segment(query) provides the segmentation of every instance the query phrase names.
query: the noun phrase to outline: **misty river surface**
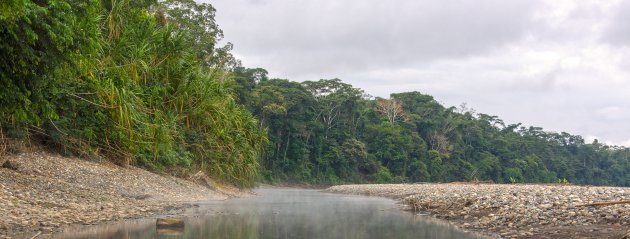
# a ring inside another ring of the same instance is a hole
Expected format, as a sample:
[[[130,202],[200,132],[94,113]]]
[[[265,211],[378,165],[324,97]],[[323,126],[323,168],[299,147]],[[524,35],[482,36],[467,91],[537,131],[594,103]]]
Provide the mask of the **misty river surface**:
[[[220,201],[203,202],[182,216],[185,222],[185,229],[177,235],[161,235],[156,232],[155,218],[125,221],[109,224],[76,228],[47,238],[132,238],[136,239],[155,238],[243,238],[260,239],[293,238],[404,238],[465,239],[480,237],[462,232],[449,225],[424,216],[417,216],[399,209],[393,200],[381,198],[327,193],[316,190],[273,188],[255,189],[258,196]]]

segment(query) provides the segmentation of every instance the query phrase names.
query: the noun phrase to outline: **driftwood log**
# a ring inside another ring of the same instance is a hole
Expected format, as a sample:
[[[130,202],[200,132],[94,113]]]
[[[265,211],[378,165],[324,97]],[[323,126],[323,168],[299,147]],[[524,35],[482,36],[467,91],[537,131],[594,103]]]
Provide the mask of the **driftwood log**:
[[[183,235],[184,229],[184,222],[182,219],[178,218],[160,218],[156,220],[156,230],[158,235],[179,236]]]
[[[184,228],[184,222],[182,219],[178,218],[158,218],[156,222],[156,227],[157,229],[161,229],[165,228],[169,229]]]
[[[31,239],[35,239],[36,238],[43,233],[40,231],[35,235],[31,237]]]

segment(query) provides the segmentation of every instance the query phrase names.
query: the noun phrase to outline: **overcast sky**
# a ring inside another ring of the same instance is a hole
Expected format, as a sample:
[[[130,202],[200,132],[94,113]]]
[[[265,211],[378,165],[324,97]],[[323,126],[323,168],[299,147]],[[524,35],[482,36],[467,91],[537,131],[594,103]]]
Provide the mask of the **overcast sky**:
[[[390,93],[416,91],[432,95],[447,106],[457,106],[464,102],[478,112],[499,116],[507,123],[520,123],[542,127],[546,130],[559,132],[563,131],[584,136],[589,142],[595,137],[606,143],[630,146],[630,0],[572,0],[524,1],[488,0],[395,0],[205,0],[217,8],[216,18],[225,35],[225,40],[234,43],[233,53],[248,67],[261,67],[270,71],[270,76],[298,81],[338,78],[375,96],[387,97]]]

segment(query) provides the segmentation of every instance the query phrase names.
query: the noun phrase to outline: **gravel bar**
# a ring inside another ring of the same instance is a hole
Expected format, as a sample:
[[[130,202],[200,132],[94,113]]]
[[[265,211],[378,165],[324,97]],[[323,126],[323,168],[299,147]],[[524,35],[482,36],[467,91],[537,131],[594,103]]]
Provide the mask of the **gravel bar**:
[[[165,175],[160,175],[135,167],[121,167],[105,162],[100,163],[39,152],[0,157],[0,172],[0,239],[40,233],[47,234],[62,230],[64,226],[72,224],[95,224],[108,221],[142,217],[161,213],[165,211],[184,207],[195,201],[210,200],[223,200],[236,196],[242,196],[247,194],[231,187],[222,187],[214,190],[191,181]],[[10,161],[10,168],[5,162]]]
[[[630,200],[630,188],[614,187],[579,186],[560,184],[487,184],[465,183],[428,183],[424,184],[393,184],[347,185],[334,186],[324,190],[330,192],[388,197],[396,199],[403,203],[406,209],[421,214],[428,214],[448,221],[466,231],[474,231],[497,238],[601,238],[630,239],[630,203],[623,203],[611,205],[582,206],[586,204],[602,202],[617,202]]]

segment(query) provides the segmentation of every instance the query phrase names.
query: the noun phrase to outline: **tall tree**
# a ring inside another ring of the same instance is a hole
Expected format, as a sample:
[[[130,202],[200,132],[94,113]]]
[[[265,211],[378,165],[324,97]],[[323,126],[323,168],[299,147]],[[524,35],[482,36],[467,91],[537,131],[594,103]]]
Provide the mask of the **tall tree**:
[[[395,99],[387,99],[377,98],[377,106],[376,110],[382,115],[386,117],[391,124],[397,123],[395,122],[399,121],[403,121],[407,118],[401,102]]]

